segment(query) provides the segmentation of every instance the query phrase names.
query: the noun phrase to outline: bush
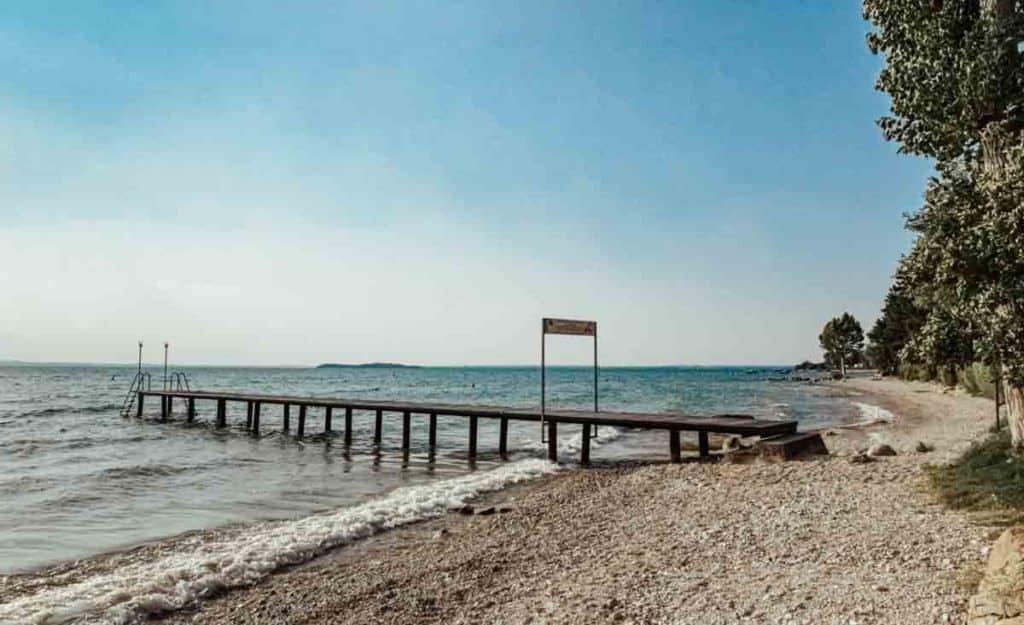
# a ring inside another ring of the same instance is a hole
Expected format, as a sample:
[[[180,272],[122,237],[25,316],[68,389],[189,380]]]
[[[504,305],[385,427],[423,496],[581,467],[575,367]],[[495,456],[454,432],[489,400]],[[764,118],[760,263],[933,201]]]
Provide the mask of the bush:
[[[935,372],[927,367],[922,365],[907,363],[901,363],[899,366],[899,376],[905,380],[914,381],[929,381],[935,379]]]
[[[973,395],[994,399],[995,395],[995,384],[991,369],[987,366],[980,363],[974,363],[960,369],[958,375],[961,384],[965,390]]]
[[[1018,521],[1024,516],[1024,458],[1013,452],[1008,431],[1004,430],[972,445],[954,464],[928,467],[930,482],[941,501],[952,508],[981,512],[998,512],[1007,521]]]

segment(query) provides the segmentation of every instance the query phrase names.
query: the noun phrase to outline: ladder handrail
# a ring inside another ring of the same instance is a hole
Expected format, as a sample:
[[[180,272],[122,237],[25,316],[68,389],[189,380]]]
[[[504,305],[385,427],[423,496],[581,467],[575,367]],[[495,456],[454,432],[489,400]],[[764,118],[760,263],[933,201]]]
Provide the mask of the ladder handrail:
[[[180,371],[172,372],[169,380],[170,390],[187,391],[191,391],[189,379],[186,374]]]

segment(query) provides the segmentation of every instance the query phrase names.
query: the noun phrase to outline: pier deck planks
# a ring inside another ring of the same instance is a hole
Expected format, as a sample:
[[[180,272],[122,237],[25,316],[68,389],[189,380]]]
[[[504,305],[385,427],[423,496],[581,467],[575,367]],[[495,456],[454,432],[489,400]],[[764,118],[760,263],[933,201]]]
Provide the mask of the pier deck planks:
[[[139,406],[145,396],[159,397],[168,404],[173,399],[186,399],[192,406],[196,400],[215,401],[220,407],[225,402],[243,402],[250,406],[254,404],[297,405],[300,411],[299,436],[303,434],[306,409],[310,407],[329,409],[345,409],[347,427],[352,410],[364,410],[378,413],[419,414],[431,415],[432,431],[434,426],[434,414],[470,418],[471,428],[470,451],[475,451],[474,428],[476,418],[488,418],[539,422],[541,418],[540,410],[485,405],[414,402],[379,400],[358,400],[341,398],[275,395],[223,391],[145,390],[139,392]],[[544,411],[550,426],[555,423],[622,427],[629,428],[667,430],[670,434],[671,459],[678,461],[677,441],[679,431],[692,431],[700,433],[700,455],[708,455],[707,433],[768,437],[795,433],[798,425],[793,421],[761,420],[744,415],[725,414],[706,416],[696,416],[673,412],[656,413],[557,409]],[[221,425],[223,416],[218,409],[218,420]],[[346,427],[346,441],[349,441],[349,428]],[[555,427],[548,427],[550,432],[556,432]]]

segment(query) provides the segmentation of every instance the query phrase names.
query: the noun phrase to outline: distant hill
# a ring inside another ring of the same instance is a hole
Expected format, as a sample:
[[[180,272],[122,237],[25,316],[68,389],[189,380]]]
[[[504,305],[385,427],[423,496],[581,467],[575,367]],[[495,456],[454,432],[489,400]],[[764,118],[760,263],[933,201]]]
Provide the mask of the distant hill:
[[[317,365],[317,369],[324,368],[380,368],[384,369],[393,368],[419,368],[418,366],[401,364],[399,363],[373,362],[374,363],[353,364],[331,363],[325,363]]]

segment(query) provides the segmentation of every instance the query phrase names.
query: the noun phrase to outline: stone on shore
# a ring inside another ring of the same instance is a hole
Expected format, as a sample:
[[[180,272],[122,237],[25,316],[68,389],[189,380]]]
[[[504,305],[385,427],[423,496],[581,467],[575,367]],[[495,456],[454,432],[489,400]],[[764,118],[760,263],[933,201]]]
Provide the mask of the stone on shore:
[[[883,443],[877,443],[868,448],[867,455],[871,457],[877,457],[896,456],[897,454],[894,448],[887,444]]]
[[[1024,528],[1017,527],[1006,530],[992,547],[982,581],[980,582],[977,593],[969,600],[968,625],[1024,625],[1024,554]]]

